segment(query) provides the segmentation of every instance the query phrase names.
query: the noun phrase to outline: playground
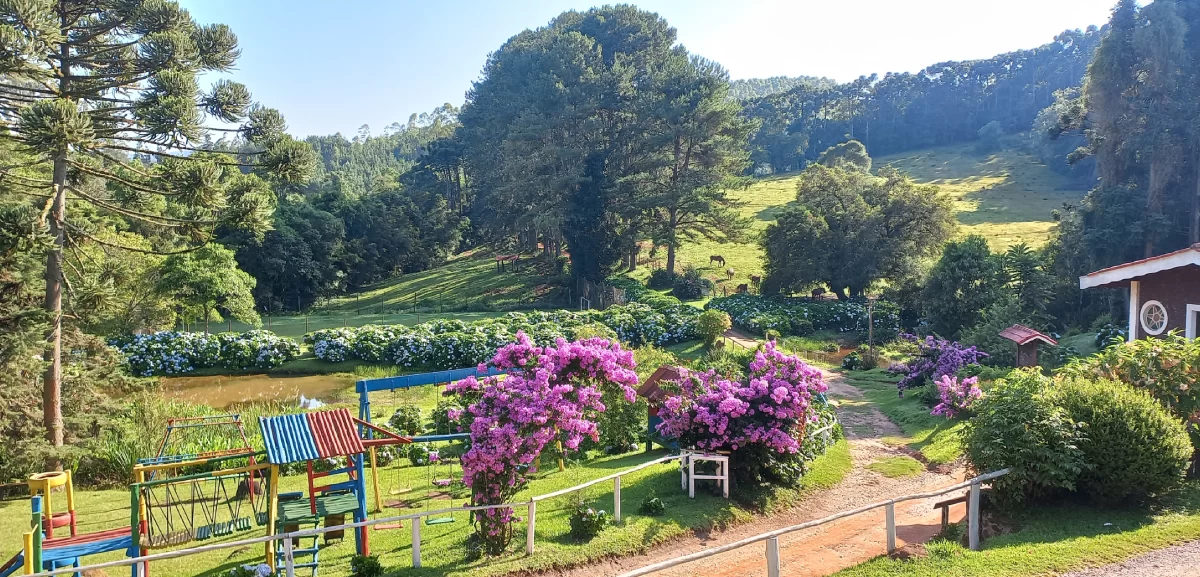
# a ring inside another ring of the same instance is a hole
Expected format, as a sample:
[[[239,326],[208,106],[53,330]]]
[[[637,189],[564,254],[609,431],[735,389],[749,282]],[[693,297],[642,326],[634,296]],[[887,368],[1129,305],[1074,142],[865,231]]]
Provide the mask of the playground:
[[[470,499],[458,460],[465,435],[442,430],[429,418],[446,385],[463,377],[485,375],[472,369],[362,380],[356,384],[357,412],[343,406],[244,420],[236,414],[170,419],[156,455],[142,460],[131,472],[132,485],[126,490],[83,491],[72,488],[69,473],[39,476],[39,496],[0,502],[0,549],[6,562],[0,574],[26,574],[39,564],[46,568],[88,565],[124,558],[389,517],[420,515],[420,519],[378,523],[371,527],[298,539],[291,544],[297,575],[349,575],[351,557],[357,553],[377,555],[384,567],[412,567],[414,529],[419,529],[421,566],[414,574],[457,574],[488,575],[565,566],[644,550],[688,533],[732,524],[753,515],[722,496],[715,483],[698,481],[694,499],[681,490],[679,464],[674,461],[622,472],[667,456],[665,449],[555,463],[553,455],[512,502],[560,492],[538,504],[534,555],[523,555],[519,547],[501,556],[481,559],[468,554],[473,529],[469,511],[435,512],[465,506]],[[156,575],[219,575],[241,565],[282,562],[283,547],[277,539],[260,544],[155,561],[145,570]],[[612,512],[616,506],[612,481],[564,491],[621,472],[623,519],[587,542],[571,537],[570,514],[580,502]],[[399,407],[421,407],[421,434],[402,436],[382,427]],[[638,505],[653,494],[666,505],[663,516],[637,515]],[[839,463],[820,458],[809,474],[826,478]],[[110,576],[127,572],[129,568],[109,568]],[[844,443],[830,452],[845,451]]]

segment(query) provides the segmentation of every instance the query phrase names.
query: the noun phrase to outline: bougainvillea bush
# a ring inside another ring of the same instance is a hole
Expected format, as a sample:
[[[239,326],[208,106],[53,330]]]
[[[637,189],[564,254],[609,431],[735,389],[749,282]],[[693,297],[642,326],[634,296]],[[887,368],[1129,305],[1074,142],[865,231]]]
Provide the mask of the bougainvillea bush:
[[[813,408],[814,397],[827,389],[819,370],[776,349],[773,342],[768,342],[750,363],[747,381],[733,381],[718,375],[715,371],[697,372],[682,370],[678,394],[668,396],[658,413],[663,419],[657,430],[664,437],[674,439],[682,446],[712,451],[730,450],[735,490],[745,496],[765,485],[794,486],[805,471],[801,448],[807,426],[816,420],[818,414]]]
[[[872,315],[868,315],[868,305],[865,300],[835,301],[813,301],[799,298],[742,294],[737,294],[713,299],[705,307],[726,312],[730,315],[735,326],[757,334],[764,334],[768,330],[778,331],[780,335],[802,335],[813,330],[829,330],[843,333],[852,332],[864,335],[868,333],[870,317],[873,317],[874,335],[878,342],[885,342],[897,336],[900,328],[899,308],[895,304],[884,301],[875,301]]]
[[[458,395],[469,417],[470,448],[461,458],[465,483],[470,488],[474,505],[509,503],[536,469],[539,455],[548,444],[559,440],[567,450],[576,450],[585,439],[599,440],[596,414],[603,411],[602,390],[609,385],[623,389],[625,402],[635,402],[637,381],[633,354],[616,343],[598,338],[570,342],[560,339],[551,346],[540,347],[520,331],[515,342],[498,348],[489,365],[509,372],[504,377],[468,378],[448,386],[445,395]],[[485,510],[475,515],[476,537],[488,554],[495,555],[505,551],[512,539],[512,523],[517,520],[510,508]],[[450,419],[460,420],[463,411],[451,410]]]
[[[890,372],[905,374],[897,385],[901,395],[907,389],[921,387],[928,383],[938,381],[947,375],[954,376],[966,367],[979,363],[989,355],[972,346],[964,346],[960,343],[933,336],[922,338],[909,334],[903,334],[900,338],[916,343],[918,350],[917,355],[910,361],[889,367]]]
[[[140,335],[129,335],[112,339],[108,343],[122,354],[132,374],[139,376],[149,376],[183,374],[200,369],[216,367],[236,370],[269,369],[300,356],[300,346],[293,340],[267,331],[253,330],[242,333],[229,333],[209,334],[169,331]]]

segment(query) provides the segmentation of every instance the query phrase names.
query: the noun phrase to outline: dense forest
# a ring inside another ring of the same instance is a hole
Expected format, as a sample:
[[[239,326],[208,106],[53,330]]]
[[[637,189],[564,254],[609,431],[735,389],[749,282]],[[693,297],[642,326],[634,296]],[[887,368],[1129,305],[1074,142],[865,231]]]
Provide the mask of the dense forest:
[[[837,83],[833,79],[802,76],[798,77],[777,76],[766,78],[754,78],[734,80],[730,82],[730,96],[738,100],[746,100],[764,97],[774,94],[788,91],[798,86],[805,85],[828,88],[834,87]]]

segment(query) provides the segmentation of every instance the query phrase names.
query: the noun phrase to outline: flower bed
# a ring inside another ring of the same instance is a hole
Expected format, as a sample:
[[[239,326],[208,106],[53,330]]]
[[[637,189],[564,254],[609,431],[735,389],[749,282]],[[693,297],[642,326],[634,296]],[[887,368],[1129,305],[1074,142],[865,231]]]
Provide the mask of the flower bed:
[[[144,335],[133,335],[112,339],[109,343],[123,355],[132,374],[146,376],[181,374],[205,368],[216,367],[238,370],[274,368],[300,355],[300,346],[294,340],[276,335],[267,331],[253,330],[243,333],[230,333],[208,334],[168,331]]]
[[[437,320],[413,326],[368,326],[345,329],[326,329],[307,334],[304,338],[318,358],[332,362],[354,359],[377,363],[388,363],[405,367],[437,370],[476,365],[489,359],[498,348],[516,341],[517,332],[523,332],[538,346],[551,346],[559,339],[576,340],[578,334],[593,334],[596,322],[608,327],[624,342],[634,346],[653,344],[662,346],[697,338],[696,320],[701,312],[693,307],[673,305],[657,310],[645,304],[632,303],[599,311],[538,311],[510,313],[502,317],[471,322],[452,320]]]
[[[788,297],[767,297],[745,294],[737,294],[732,296],[713,298],[706,307],[727,312],[737,327],[758,334],[764,334],[769,330],[777,331],[782,335],[796,334],[802,335],[813,330],[827,330],[867,334],[869,326],[869,317],[866,302],[857,300],[847,301],[817,301]],[[873,314],[874,334],[881,341],[891,340],[899,333],[900,323],[899,308],[891,302],[875,301]]]

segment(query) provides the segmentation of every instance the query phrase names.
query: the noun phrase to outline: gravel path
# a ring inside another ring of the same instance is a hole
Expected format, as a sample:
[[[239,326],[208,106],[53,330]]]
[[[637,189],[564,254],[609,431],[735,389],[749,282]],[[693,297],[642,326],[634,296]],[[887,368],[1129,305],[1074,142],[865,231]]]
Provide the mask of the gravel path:
[[[1158,550],[1130,559],[1124,562],[1094,568],[1079,572],[1066,573],[1061,577],[1193,577],[1200,576],[1200,540]]]

